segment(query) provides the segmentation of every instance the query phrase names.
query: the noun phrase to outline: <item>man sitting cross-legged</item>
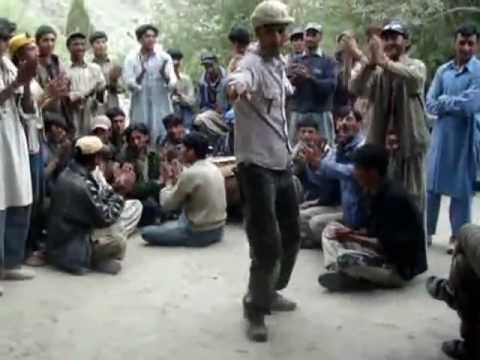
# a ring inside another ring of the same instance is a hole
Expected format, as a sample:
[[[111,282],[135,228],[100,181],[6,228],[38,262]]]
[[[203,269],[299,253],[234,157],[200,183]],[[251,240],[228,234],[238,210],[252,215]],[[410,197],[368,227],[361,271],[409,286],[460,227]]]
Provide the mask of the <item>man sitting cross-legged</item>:
[[[343,225],[356,230],[365,227],[367,214],[363,193],[360,186],[354,176],[354,169],[352,155],[363,143],[365,138],[361,135],[362,119],[361,114],[348,106],[338,109],[335,115],[335,122],[337,133],[337,147],[331,151],[325,146],[326,142],[314,148],[308,147],[304,149],[304,156],[307,162],[309,171],[319,178],[340,181],[341,208],[324,207],[308,219],[307,225],[311,240],[315,244],[321,244],[323,231],[328,224],[333,221],[341,221]]]
[[[416,204],[401,186],[387,178],[388,154],[383,147],[376,145],[365,145],[356,151],[353,157],[355,168],[355,176],[368,197],[369,215],[367,231],[356,231],[340,224],[326,228],[323,235],[323,246],[325,266],[330,272],[320,276],[319,281],[321,285],[332,291],[341,290],[364,283],[384,287],[401,287],[418,275],[427,270],[425,234],[423,218]]]
[[[226,199],[224,179],[218,167],[206,159],[208,148],[208,139],[202,134],[195,131],[186,136],[183,142],[184,146],[183,153],[184,162],[188,167],[180,175],[176,172],[175,167],[171,167],[171,172],[168,176],[167,185],[160,193],[160,202],[162,207],[168,210],[184,209],[178,221],[157,226],[150,226],[143,229],[142,234],[145,241],[152,245],[173,246],[189,246],[196,247],[207,246],[221,240],[223,236],[223,231],[227,216],[226,209]]]
[[[85,136],[76,141],[73,160],[59,177],[52,191],[52,199],[48,229],[47,250],[47,256],[50,263],[60,269],[78,275],[86,274],[90,269],[111,274],[117,274],[121,269],[120,261],[125,253],[125,238],[123,232],[118,232],[107,238],[101,238],[94,236],[94,229],[110,227],[120,221],[125,203],[123,196],[113,190],[133,186],[135,176],[122,176],[112,188],[104,186],[95,177],[93,173],[99,162],[104,146],[100,139],[94,136]]]
[[[461,320],[461,336],[463,340],[455,340],[444,342],[442,348],[443,352],[454,359],[465,360],[475,360],[480,359],[480,310],[479,306],[480,302],[480,227],[477,225],[464,225],[458,233],[457,241],[452,262],[449,278],[445,279],[434,277],[429,278],[427,282],[427,290],[433,298],[443,301],[451,308],[457,312]]]

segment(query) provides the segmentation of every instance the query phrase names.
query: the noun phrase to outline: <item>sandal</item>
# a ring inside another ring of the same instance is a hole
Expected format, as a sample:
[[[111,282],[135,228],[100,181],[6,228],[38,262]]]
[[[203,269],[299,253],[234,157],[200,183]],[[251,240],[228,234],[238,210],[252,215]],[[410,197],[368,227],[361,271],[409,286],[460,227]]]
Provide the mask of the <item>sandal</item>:
[[[466,351],[465,344],[462,340],[450,340],[452,341],[447,341],[442,344],[442,351],[448,356],[454,359],[461,360],[471,360],[468,356]]]

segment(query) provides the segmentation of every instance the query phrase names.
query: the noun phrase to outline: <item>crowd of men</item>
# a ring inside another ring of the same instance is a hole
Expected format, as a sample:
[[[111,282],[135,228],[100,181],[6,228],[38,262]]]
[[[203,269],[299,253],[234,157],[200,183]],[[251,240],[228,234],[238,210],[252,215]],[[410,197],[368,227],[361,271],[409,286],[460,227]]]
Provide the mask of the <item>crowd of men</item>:
[[[126,240],[139,228],[147,244],[166,246],[207,246],[222,240],[228,209],[224,175],[209,157],[235,155],[237,180],[252,260],[247,294],[243,300],[248,336],[253,341],[267,341],[265,316],[275,311],[293,311],[297,304],[278,293],[288,285],[300,247],[322,249],[325,269],[318,282],[329,291],[402,287],[427,270],[427,248],[435,234],[442,195],[450,197],[451,248],[454,258],[450,280],[430,277],[426,288],[434,298],[445,301],[461,315],[463,339],[445,343],[442,350],[456,359],[480,358],[479,261],[480,228],[470,225],[478,156],[480,109],[480,63],[476,56],[480,35],[475,26],[463,25],[453,35],[455,58],[439,68],[425,97],[427,70],[422,60],[410,58],[411,37],[406,26],[396,21],[368,28],[365,44],[360,46],[357,36],[347,30],[337,37],[338,51],[331,57],[322,47],[323,27],[313,23],[298,28],[283,2],[268,0],[258,5],[251,17],[257,41],[252,43],[248,29],[236,25],[228,35],[234,52],[227,68],[223,68],[214,52],[201,55],[204,71],[196,86],[182,70],[183,53],[175,48],[165,52],[157,42],[159,31],[154,25],[142,25],[135,31],[140,47],[129,53],[122,67],[109,58],[107,33],[69,33],[66,43],[71,58],[65,63],[55,54],[57,33],[51,26],[40,26],[33,37],[26,33],[16,33],[15,23],[0,17],[0,278],[6,280],[31,280],[35,273],[26,267],[49,265],[78,276],[94,271],[117,275],[126,252]],[[121,96],[131,97],[128,117],[121,106]],[[290,40],[290,52],[285,54],[284,45]]]

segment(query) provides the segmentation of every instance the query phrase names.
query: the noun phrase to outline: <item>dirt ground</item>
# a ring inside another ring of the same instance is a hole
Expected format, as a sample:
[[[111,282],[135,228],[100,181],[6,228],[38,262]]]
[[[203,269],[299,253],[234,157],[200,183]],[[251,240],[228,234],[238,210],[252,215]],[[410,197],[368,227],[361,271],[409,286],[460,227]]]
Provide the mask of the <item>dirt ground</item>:
[[[245,338],[240,302],[246,286],[248,267],[248,249],[241,225],[229,225],[224,242],[206,249],[147,248],[138,236],[130,240],[124,271],[117,278],[93,273],[84,277],[73,277],[48,268],[39,270],[35,280],[24,283],[3,283],[5,294],[0,300],[0,359],[67,360],[206,359],[210,360],[249,359],[295,359],[418,360],[445,360],[439,348],[443,340],[457,337],[458,321],[455,313],[429,298],[423,287],[428,274],[448,274],[450,260],[445,251],[449,229],[446,209],[442,209],[441,235],[430,252],[430,270],[403,290],[348,294],[330,294],[319,287],[317,277],[323,271],[321,253],[314,251],[302,251],[290,286],[284,293],[299,302],[299,311],[269,317],[270,341],[266,344],[251,344]]]

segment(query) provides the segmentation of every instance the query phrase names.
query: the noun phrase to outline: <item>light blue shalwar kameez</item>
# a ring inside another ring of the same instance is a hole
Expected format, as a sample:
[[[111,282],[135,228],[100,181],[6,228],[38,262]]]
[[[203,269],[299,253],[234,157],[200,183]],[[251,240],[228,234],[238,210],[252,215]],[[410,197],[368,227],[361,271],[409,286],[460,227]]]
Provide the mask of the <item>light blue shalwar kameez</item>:
[[[478,127],[480,123],[480,61],[474,57],[460,69],[453,60],[439,68],[434,79],[427,97],[427,111],[439,117],[433,128],[431,148],[428,157],[427,179],[428,201],[428,235],[435,235],[442,195],[451,196],[450,215],[450,220],[452,231],[452,236],[456,236],[463,225],[471,222],[471,210],[474,191],[473,187],[477,172],[478,144],[479,135]]]

